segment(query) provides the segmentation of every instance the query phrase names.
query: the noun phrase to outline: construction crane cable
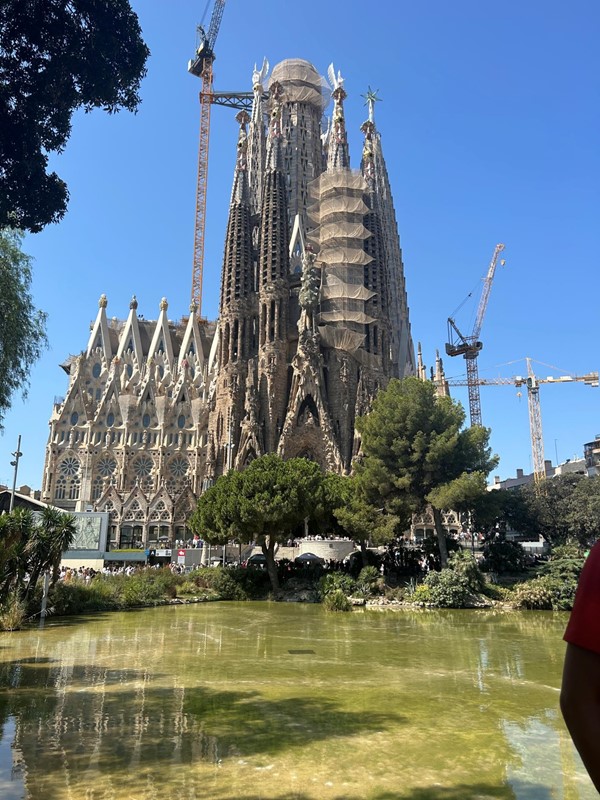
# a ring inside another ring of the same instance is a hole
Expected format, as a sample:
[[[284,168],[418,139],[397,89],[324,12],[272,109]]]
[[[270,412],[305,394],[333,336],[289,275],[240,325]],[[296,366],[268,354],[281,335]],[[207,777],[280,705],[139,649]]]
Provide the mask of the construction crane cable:
[[[207,0],[201,19],[200,25],[204,30],[204,24],[207,14],[211,0]]]

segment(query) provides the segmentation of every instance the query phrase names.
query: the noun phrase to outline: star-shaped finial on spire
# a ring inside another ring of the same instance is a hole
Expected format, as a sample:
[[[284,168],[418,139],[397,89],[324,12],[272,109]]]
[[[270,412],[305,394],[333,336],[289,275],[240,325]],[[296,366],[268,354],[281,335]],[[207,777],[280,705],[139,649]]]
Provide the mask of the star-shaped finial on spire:
[[[373,91],[369,85],[367,93],[361,96],[365,99],[365,105],[367,105],[369,109],[369,121],[374,122],[374,107],[375,103],[382,100],[378,95],[379,89],[374,90]]]

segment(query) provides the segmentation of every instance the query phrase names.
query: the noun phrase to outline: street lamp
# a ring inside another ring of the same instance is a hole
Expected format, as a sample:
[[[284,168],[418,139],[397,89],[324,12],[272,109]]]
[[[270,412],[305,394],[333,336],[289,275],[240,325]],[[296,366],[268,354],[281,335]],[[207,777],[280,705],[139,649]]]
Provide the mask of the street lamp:
[[[14,457],[14,460],[10,462],[10,465],[14,467],[13,480],[11,494],[10,496],[9,513],[13,512],[18,468],[19,459],[24,454],[20,451],[21,439],[20,433],[18,437],[17,447],[16,451],[10,454]]]

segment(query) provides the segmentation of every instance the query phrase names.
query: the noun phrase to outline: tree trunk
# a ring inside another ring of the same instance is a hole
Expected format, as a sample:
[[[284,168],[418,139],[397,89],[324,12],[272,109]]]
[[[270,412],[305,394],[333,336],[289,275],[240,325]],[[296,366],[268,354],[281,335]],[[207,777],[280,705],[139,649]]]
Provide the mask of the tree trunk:
[[[442,569],[446,568],[448,563],[448,554],[446,542],[446,533],[442,523],[441,510],[432,507],[434,523],[435,526],[440,554],[440,560]]]
[[[367,540],[361,540],[360,543],[361,554],[362,568],[369,566],[367,551]]]
[[[274,537],[268,536],[261,543],[261,548],[266,558],[267,571],[270,579],[273,593],[276,598],[279,593],[279,584],[277,568],[274,557],[275,553],[275,541]]]

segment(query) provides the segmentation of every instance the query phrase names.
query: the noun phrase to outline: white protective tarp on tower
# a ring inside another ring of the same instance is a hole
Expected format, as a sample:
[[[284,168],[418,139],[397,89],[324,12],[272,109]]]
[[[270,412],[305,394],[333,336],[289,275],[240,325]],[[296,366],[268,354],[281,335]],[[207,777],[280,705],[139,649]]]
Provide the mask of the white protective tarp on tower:
[[[377,321],[365,311],[365,305],[375,294],[364,286],[364,267],[373,259],[365,252],[364,243],[371,234],[362,221],[368,210],[364,197],[366,182],[360,173],[344,169],[327,171],[313,181],[309,188],[311,200],[308,211],[309,217],[315,226],[309,235],[309,241],[316,253],[322,272],[319,329],[324,345],[355,353],[365,342],[365,326]]]

